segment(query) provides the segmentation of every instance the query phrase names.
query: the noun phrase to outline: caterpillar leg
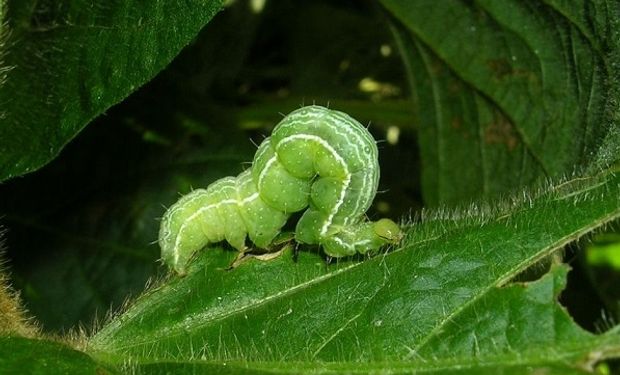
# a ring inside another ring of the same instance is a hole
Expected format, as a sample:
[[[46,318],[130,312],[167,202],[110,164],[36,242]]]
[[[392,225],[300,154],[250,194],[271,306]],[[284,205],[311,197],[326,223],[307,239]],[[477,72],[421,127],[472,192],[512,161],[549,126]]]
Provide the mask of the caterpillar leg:
[[[250,259],[254,259],[262,261],[269,261],[278,258],[284,254],[286,250],[290,249],[291,244],[287,244],[277,251],[260,254],[251,254],[247,252],[240,252],[239,254],[226,270],[234,269]]]

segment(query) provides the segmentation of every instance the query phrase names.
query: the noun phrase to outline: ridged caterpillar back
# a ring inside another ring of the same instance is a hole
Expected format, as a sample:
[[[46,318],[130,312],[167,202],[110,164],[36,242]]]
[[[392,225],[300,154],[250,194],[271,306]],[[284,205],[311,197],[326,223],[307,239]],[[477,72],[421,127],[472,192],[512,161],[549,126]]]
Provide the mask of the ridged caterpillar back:
[[[247,236],[258,248],[267,249],[292,213],[306,209],[296,226],[295,238],[298,243],[321,244],[327,256],[340,257],[377,250],[385,244],[397,242],[401,236],[400,228],[388,218],[374,222],[366,221],[365,214],[376,194],[379,178],[378,151],[373,137],[360,123],[344,113],[319,106],[307,106],[294,111],[285,117],[274,129],[271,135],[260,144],[250,168],[236,177],[227,177],[216,181],[204,189],[197,189],[183,197],[166,212],[161,223],[159,241],[164,262],[181,274],[185,273],[186,265],[194,253],[208,244],[225,240],[238,250],[244,251]]]

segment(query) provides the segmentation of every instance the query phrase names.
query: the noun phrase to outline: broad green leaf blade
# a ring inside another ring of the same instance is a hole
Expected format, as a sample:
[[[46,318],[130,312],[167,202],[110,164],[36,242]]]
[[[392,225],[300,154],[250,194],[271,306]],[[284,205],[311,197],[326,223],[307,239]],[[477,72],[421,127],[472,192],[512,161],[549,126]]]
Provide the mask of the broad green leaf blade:
[[[396,374],[413,374],[472,375],[513,375],[534,374],[557,375],[577,375],[592,374],[591,370],[571,367],[566,365],[521,365],[515,364],[483,366],[475,363],[468,365],[459,364],[453,367],[438,367],[426,366],[422,363],[402,362],[339,363],[301,362],[284,363],[280,362],[227,362],[223,364],[216,364],[203,361],[193,361],[184,363],[180,362],[162,362],[139,364],[131,368],[132,373],[141,374],[197,374],[206,373],[229,374],[341,374],[379,374],[383,373]]]
[[[75,0],[58,3],[54,1],[8,0],[7,5],[8,39],[4,49],[4,63],[11,68],[8,72],[6,82],[0,89],[0,100],[3,115],[0,119],[0,181],[35,170],[54,158],[66,143],[74,137],[87,123],[112,105],[120,101],[166,66],[179,51],[187,44],[221,7],[222,0],[197,1],[95,1]]]
[[[620,43],[618,37],[620,10],[610,1],[513,0],[501,2],[490,0],[471,2],[454,0],[438,2],[429,1],[382,0],[383,4],[397,20],[393,28],[412,88],[423,168],[423,193],[428,204],[453,203],[483,195],[494,195],[531,183],[541,177],[558,176],[595,163],[597,168],[617,160],[617,131],[620,109],[617,103]],[[608,140],[603,151],[598,152],[604,137]]]
[[[595,336],[577,327],[555,301],[564,284],[566,269],[557,265],[543,279],[527,284],[510,284],[510,280],[522,271],[582,235],[620,216],[620,176],[611,174],[584,180],[568,181],[534,195],[508,203],[496,212],[455,212],[450,215],[437,214],[412,227],[406,241],[401,248],[362,262],[344,261],[327,266],[321,258],[303,251],[296,263],[291,260],[290,253],[269,262],[250,260],[233,270],[225,270],[236,255],[232,251],[226,260],[218,250],[203,251],[185,278],[173,277],[137,300],[128,310],[110,322],[90,340],[89,352],[113,362],[127,355],[145,360],[166,359],[171,362],[208,361],[215,363],[233,361],[349,362],[352,369],[360,362],[391,362],[396,370],[400,362],[433,372],[461,366],[564,366],[579,368],[596,351],[604,356],[618,355],[620,340],[618,332]],[[524,335],[529,324],[540,331],[535,337]]]
[[[87,355],[60,343],[49,341],[12,337],[0,337],[0,373],[7,374],[68,374],[85,375],[89,374],[98,375],[118,373],[113,370],[97,363]]]

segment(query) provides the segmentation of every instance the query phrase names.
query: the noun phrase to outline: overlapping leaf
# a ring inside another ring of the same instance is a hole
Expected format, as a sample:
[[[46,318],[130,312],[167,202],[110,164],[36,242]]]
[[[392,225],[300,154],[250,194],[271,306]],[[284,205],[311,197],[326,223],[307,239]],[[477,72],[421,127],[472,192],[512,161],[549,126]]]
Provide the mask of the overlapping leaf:
[[[383,0],[383,4],[397,19],[393,26],[412,89],[423,168],[423,193],[428,204],[451,203],[482,196],[493,196],[547,177],[553,177],[588,167],[596,168],[618,160],[618,127],[620,108],[617,101],[620,51],[618,32],[619,9],[610,1],[513,0],[509,1],[419,1]],[[602,149],[601,144],[604,138],[609,139]]]
[[[4,19],[8,26],[0,34],[7,36],[6,43],[0,38],[1,54],[5,65],[0,65],[0,73],[6,73],[6,82],[0,89],[0,104],[2,116],[0,120],[0,181],[35,170],[55,157],[66,143],[71,139],[92,119],[142,85],[168,64],[177,53],[187,44],[221,7],[221,1],[93,1],[76,0],[63,2],[28,0],[8,0]],[[4,66],[11,69],[6,72]]]

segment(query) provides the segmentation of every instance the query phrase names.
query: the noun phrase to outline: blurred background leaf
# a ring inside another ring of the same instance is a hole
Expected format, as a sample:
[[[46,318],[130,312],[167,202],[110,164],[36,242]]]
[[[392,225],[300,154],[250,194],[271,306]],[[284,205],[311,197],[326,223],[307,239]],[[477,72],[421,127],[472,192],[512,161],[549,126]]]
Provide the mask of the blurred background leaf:
[[[432,206],[444,203],[452,204],[466,200],[512,191],[541,179],[552,178],[586,169],[595,170],[617,161],[620,154],[610,150],[619,150],[618,125],[620,110],[618,103],[620,68],[620,10],[614,1],[512,0],[500,2],[490,0],[475,1],[381,0],[393,15],[392,30],[401,51],[413,97],[422,163],[422,189],[425,202]],[[601,147],[605,138],[610,139],[605,147]]]
[[[0,121],[0,181],[35,170],[56,157],[64,145],[75,136],[85,125],[112,105],[119,102],[165,67],[172,59],[220,9],[222,0],[196,1],[130,1],[120,0],[95,2],[84,0],[59,1],[49,0],[8,0],[0,13],[6,23],[2,32],[6,39],[1,44],[4,61],[5,84],[0,87],[0,103],[2,110]]]

